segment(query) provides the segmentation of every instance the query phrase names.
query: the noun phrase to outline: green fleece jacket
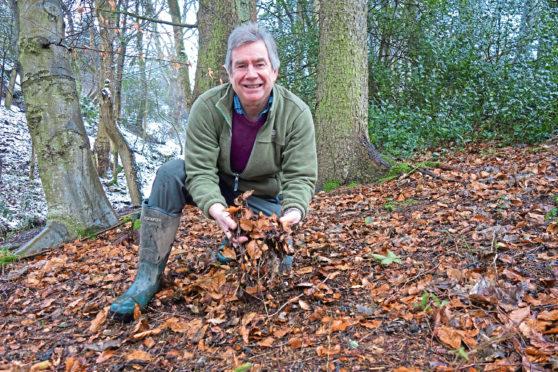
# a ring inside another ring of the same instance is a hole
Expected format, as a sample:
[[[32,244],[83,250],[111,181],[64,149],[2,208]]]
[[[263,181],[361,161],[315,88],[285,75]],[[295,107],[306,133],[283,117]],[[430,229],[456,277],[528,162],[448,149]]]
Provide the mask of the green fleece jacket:
[[[273,88],[273,102],[266,121],[258,132],[251,155],[243,172],[237,175],[232,172],[230,162],[233,100],[234,92],[231,85],[227,83],[211,89],[200,96],[192,106],[187,127],[185,146],[186,187],[198,207],[209,217],[209,207],[215,203],[227,204],[219,189],[219,173],[233,189],[237,177],[239,191],[254,190],[254,196],[273,197],[283,193],[282,210],[292,207],[299,208],[305,217],[309,203],[314,192],[317,175],[317,161],[314,128],[311,112],[304,102],[286,89],[276,84]]]

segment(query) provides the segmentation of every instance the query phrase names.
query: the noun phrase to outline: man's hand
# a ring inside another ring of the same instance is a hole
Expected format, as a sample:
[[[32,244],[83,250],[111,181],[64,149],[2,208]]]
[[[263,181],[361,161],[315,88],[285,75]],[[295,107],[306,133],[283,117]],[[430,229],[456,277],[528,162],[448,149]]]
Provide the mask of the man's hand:
[[[233,235],[231,231],[237,228],[237,224],[231,217],[225,206],[219,203],[215,203],[209,207],[209,213],[215,220],[219,226],[223,231],[225,235],[233,245],[241,244],[245,242],[249,239],[245,236],[241,236],[237,238],[233,238]]]
[[[297,224],[301,221],[302,217],[302,212],[297,208],[288,208],[284,213],[279,219],[279,221],[284,227],[291,226]]]

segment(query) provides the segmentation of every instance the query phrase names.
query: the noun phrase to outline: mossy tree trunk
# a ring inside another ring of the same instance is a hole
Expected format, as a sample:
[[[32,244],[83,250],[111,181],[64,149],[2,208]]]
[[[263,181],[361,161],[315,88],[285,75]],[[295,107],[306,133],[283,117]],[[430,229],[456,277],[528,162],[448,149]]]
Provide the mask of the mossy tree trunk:
[[[352,182],[368,183],[378,179],[389,169],[388,165],[370,142],[368,132],[368,100],[366,24],[367,4],[365,0],[321,0],[319,18],[320,28],[317,86],[317,100],[315,116],[318,157],[318,189],[327,181],[334,181],[344,184]]]
[[[106,197],[91,158],[88,138],[85,131],[81,115],[76,85],[69,62],[68,50],[64,45],[64,23],[62,6],[60,0],[19,0],[17,3],[20,16],[19,49],[19,59],[23,68],[22,85],[27,110],[26,114],[28,126],[37,155],[38,168],[48,207],[47,225],[39,235],[18,250],[19,254],[29,254],[77,237],[80,232],[84,233],[109,226],[117,222],[117,218]]]
[[[199,0],[198,23],[199,42],[197,68],[195,78],[195,85],[192,102],[204,92],[211,88],[228,81],[227,73],[224,67],[228,38],[233,29],[240,24],[251,20],[256,21],[256,0]]]

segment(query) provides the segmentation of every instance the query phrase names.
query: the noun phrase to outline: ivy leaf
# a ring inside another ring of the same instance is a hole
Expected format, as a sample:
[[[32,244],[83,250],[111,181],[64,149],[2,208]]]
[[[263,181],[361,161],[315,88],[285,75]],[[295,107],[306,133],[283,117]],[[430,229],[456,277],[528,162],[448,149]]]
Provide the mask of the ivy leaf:
[[[250,362],[247,362],[243,364],[235,369],[234,372],[242,372],[249,371],[251,369],[252,365]]]
[[[387,266],[393,263],[398,263],[398,264],[402,263],[400,256],[399,256],[388,250],[388,251],[386,256],[379,254],[372,254],[373,257],[383,265]]]

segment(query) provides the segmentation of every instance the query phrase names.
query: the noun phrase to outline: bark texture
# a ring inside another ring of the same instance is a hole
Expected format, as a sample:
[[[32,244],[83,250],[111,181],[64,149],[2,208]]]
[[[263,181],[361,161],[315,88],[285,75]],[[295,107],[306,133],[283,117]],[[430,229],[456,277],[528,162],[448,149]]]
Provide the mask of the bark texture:
[[[72,73],[64,42],[64,28],[62,6],[59,0],[19,0],[17,4],[20,15],[19,56],[23,71],[22,86],[27,110],[26,115],[29,129],[36,152],[38,168],[48,207],[47,227],[38,236],[17,251],[21,254],[29,254],[77,237],[81,233],[107,227],[117,222],[117,218],[106,197],[91,158],[88,138],[85,131],[81,115],[76,85]]]
[[[327,181],[335,181],[345,184],[351,182],[368,183],[378,179],[389,169],[388,165],[370,142],[367,128],[368,112],[367,52],[366,33],[366,1],[322,0],[320,4],[319,20],[320,27],[317,92],[317,102],[315,116],[318,158],[318,189]]]
[[[233,29],[238,25],[251,20],[256,22],[256,0],[199,0],[198,21],[199,42],[197,68],[195,79],[195,85],[192,102],[204,92],[213,87],[228,81],[227,73],[224,67],[228,38]]]

